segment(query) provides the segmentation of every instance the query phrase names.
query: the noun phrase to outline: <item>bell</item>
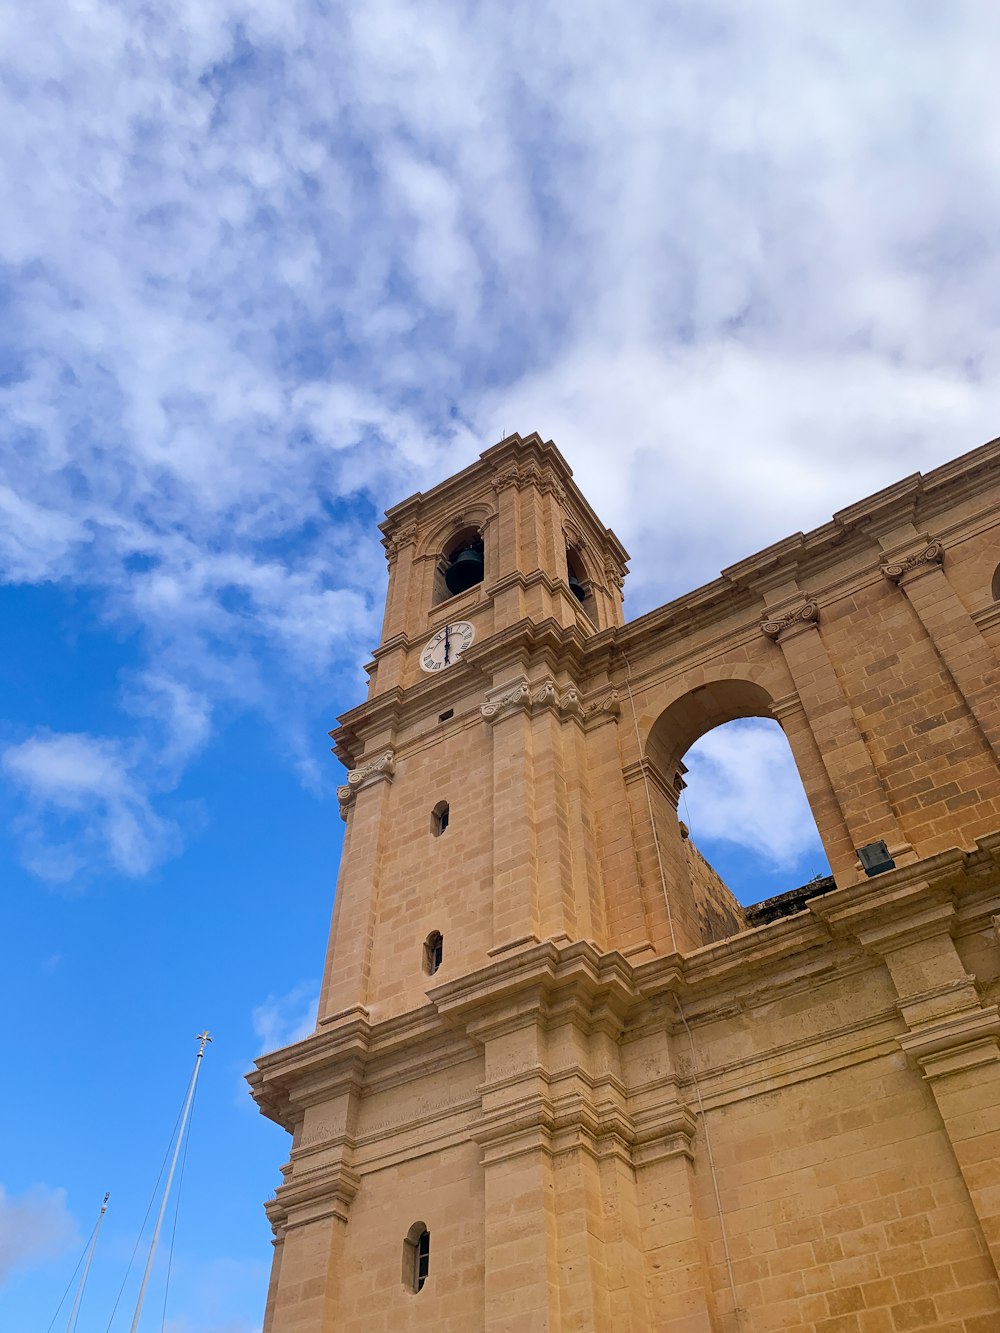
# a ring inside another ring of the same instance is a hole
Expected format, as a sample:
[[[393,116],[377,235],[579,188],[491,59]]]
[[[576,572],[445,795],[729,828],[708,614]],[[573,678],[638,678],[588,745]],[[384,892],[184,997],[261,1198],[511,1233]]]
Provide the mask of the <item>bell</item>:
[[[587,592],[578,578],[574,573],[570,572],[568,580],[570,589],[581,603],[587,598]]]
[[[484,559],[482,551],[471,546],[463,549],[455,555],[445,571],[445,580],[449,593],[454,595],[464,591],[482,581],[484,576]]]

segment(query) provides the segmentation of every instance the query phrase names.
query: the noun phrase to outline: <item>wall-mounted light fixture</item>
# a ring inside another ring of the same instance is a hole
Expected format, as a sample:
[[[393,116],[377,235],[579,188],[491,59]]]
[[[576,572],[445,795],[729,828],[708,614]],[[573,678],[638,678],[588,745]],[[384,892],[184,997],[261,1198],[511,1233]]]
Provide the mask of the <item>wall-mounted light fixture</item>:
[[[895,868],[895,863],[888,851],[886,843],[880,840],[855,849],[867,877],[872,877]]]

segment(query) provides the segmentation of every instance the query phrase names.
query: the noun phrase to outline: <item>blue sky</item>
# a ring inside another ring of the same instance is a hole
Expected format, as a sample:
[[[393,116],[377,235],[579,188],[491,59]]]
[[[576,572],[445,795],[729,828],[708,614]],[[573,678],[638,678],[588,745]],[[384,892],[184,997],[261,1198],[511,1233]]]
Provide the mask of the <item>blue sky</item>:
[[[448,475],[509,430],[555,438],[588,494],[634,555],[626,610],[632,616],[714,577],[720,568],[908,473],[936,465],[996,434],[1000,401],[1000,103],[994,69],[1000,14],[982,3],[752,7],[732,1],[484,6],[374,0],[362,6],[264,0],[170,0],[157,4],[38,0],[0,13],[0,521],[0,865],[8,1094],[0,1111],[0,1327],[44,1331],[106,1188],[113,1194],[80,1332],[104,1329],[188,1074],[197,1030],[211,1028],[185,1187],[166,1328],[172,1333],[251,1333],[259,1327],[270,1247],[260,1204],[277,1182],[286,1139],[253,1111],[239,1080],[255,1053],[305,1029],[320,973],[341,835],[326,729],[362,696],[362,663],[377,638],[385,573],[375,524],[385,506]],[[751,724],[707,738],[691,758],[687,812],[695,837],[723,872],[762,897],[823,869],[779,735]]]

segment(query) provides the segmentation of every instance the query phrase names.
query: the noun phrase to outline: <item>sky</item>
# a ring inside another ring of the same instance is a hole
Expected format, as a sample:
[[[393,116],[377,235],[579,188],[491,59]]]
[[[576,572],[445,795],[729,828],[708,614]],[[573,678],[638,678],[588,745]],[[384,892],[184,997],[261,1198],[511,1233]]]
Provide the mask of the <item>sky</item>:
[[[6,1096],[0,1109],[0,1329],[45,1333],[107,1189],[112,1195],[78,1330],[105,1331],[193,1063],[197,1031],[213,1031],[200,1080],[164,1316],[161,1263],[142,1327],[174,1333],[257,1333],[271,1252],[261,1203],[278,1182],[287,1136],[257,1115],[241,1081],[254,1056],[310,1030],[342,836],[327,729],[364,695],[362,665],[377,640],[386,573],[376,525],[386,506],[438,482],[511,430],[555,439],[584,490],[633,555],[625,609],[630,618],[714,578],[721,568],[914,471],[930,469],[996,435],[1000,412],[1000,93],[995,73],[1000,11],[983,0],[744,4],[731,0],[477,4],[373,0],[354,6],[305,0],[40,0],[0,7],[0,886]],[[783,740],[772,724],[750,721],[706,736],[693,751],[683,814],[701,848],[747,898],[792,888],[826,867]],[[138,1279],[133,1266],[113,1327],[128,1327]]]

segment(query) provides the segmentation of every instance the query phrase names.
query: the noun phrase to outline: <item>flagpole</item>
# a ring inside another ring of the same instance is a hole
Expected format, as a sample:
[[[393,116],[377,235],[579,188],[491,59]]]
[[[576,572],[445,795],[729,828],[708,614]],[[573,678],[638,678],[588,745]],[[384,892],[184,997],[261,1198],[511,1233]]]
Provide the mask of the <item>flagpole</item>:
[[[191,1107],[202,1059],[206,1044],[212,1040],[207,1031],[198,1036],[199,1046],[185,1101],[172,1159],[150,1248],[130,1332],[137,1333],[147,1286],[166,1209],[172,1182],[180,1152]]]
[[[104,1196],[97,1221],[88,1247],[86,1261],[67,1325],[67,1333],[71,1333],[81,1304],[83,1294],[97,1242],[98,1235],[105,1215],[110,1195],[107,1191]]]

